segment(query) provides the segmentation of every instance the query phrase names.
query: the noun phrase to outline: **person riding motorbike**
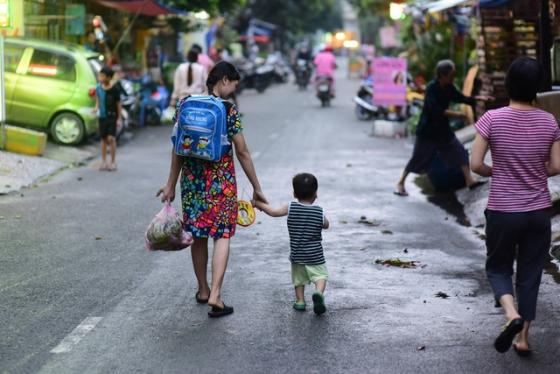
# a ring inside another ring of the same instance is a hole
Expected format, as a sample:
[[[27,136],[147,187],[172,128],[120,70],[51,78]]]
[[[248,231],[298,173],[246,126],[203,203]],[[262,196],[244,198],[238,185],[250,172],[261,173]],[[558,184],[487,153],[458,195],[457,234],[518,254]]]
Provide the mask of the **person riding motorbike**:
[[[330,82],[331,96],[334,97],[334,71],[337,67],[336,63],[336,59],[333,53],[333,50],[331,46],[326,46],[323,50],[316,55],[313,62],[316,68],[316,82],[322,77],[328,78]]]

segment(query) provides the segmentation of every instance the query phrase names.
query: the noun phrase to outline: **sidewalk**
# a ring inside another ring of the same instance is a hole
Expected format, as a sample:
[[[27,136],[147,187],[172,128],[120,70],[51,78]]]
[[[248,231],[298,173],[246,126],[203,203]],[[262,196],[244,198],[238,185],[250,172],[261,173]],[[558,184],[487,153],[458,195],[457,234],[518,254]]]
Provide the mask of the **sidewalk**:
[[[75,165],[79,165],[97,156],[98,152],[98,147],[92,144],[87,144],[80,147],[75,147],[63,146],[48,142],[44,155],[41,157],[37,157],[3,151],[0,150],[0,195],[11,193],[32,185],[42,179],[64,168]]]

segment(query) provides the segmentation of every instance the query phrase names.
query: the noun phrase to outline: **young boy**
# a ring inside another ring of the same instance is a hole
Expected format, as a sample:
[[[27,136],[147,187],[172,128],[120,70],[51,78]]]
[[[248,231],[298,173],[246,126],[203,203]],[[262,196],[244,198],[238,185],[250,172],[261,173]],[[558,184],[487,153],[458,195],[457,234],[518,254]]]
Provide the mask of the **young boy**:
[[[323,295],[328,277],[322,246],[322,230],[329,228],[329,221],[325,218],[322,207],[313,204],[317,197],[318,181],[312,174],[300,173],[293,178],[294,197],[298,200],[278,208],[273,208],[267,204],[258,201],[254,203],[256,207],[272,217],[288,216],[287,221],[290,240],[290,261],[292,265],[292,280],[295,288],[296,300],[293,305],[294,310],[305,311],[306,307],[304,292],[305,285],[314,282],[317,291],[312,296],[314,312],[318,315],[323,314],[326,310]]]
[[[99,83],[96,88],[96,107],[99,118],[99,132],[101,140],[101,149],[102,163],[99,170],[107,170],[112,171],[116,170],[115,156],[116,154],[116,131],[117,123],[120,119],[121,106],[120,99],[120,91],[117,86],[111,83],[114,74],[113,70],[105,66],[99,73]],[[111,163],[107,164],[106,158],[107,144],[110,148]]]

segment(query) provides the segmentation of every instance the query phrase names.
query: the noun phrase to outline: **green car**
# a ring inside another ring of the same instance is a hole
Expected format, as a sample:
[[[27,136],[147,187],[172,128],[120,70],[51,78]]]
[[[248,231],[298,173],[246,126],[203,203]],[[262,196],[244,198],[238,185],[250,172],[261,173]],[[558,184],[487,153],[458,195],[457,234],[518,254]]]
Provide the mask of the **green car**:
[[[72,44],[24,39],[6,38],[4,46],[5,82],[7,123],[36,129],[48,132],[56,142],[69,145],[80,144],[87,136],[96,132],[98,127],[95,109],[95,88],[97,84],[97,73],[103,64],[99,54],[85,49],[81,46]]]

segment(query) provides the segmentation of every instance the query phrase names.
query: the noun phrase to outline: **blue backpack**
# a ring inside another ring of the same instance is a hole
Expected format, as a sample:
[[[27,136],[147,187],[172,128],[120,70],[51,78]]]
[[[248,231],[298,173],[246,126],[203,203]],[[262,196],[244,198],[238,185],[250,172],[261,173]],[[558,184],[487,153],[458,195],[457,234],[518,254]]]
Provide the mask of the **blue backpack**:
[[[177,132],[175,138],[174,148],[177,155],[192,157],[214,162],[219,161],[231,148],[231,144],[228,139],[227,132],[227,115],[225,106],[221,99],[211,96],[189,96],[181,105],[178,112],[177,121]]]

